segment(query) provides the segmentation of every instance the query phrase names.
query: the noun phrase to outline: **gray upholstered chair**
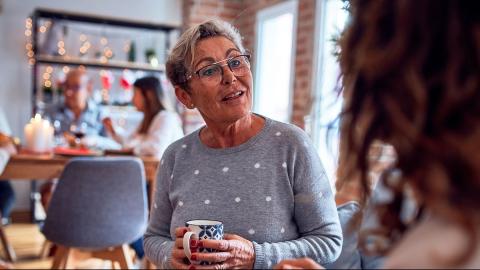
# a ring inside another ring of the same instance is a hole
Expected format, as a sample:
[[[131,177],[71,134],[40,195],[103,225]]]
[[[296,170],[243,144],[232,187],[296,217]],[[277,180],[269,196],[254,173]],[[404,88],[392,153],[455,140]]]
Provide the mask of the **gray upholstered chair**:
[[[71,267],[69,257],[74,252],[88,252],[93,257],[119,262],[121,269],[132,268],[131,256],[128,252],[128,244],[141,237],[146,229],[148,215],[144,167],[142,161],[137,158],[129,157],[103,157],[99,158],[74,158],[66,166],[60,178],[47,211],[47,216],[42,232],[48,240],[58,245],[52,266],[53,269]]]

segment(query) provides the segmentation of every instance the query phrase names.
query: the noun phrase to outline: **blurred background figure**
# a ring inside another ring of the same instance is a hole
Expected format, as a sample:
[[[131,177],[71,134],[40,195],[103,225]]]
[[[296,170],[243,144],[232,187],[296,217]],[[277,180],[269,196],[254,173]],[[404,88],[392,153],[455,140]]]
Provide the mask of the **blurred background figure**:
[[[125,153],[129,153],[141,156],[152,156],[161,159],[164,151],[173,142],[183,137],[183,132],[180,118],[175,112],[167,111],[162,103],[164,93],[159,80],[155,77],[145,77],[135,81],[133,85],[134,89],[133,104],[138,111],[143,113],[143,118],[140,124],[134,133],[130,135],[123,134],[120,130],[115,129],[111,118],[107,117],[102,120],[108,135],[121,145]],[[143,243],[142,239],[139,239],[130,245],[141,260],[144,256]]]
[[[0,107],[0,175],[9,160],[10,155],[15,154],[16,150],[10,136],[11,136],[11,130],[4,113]],[[15,194],[10,181],[4,180],[0,180],[0,207],[1,221],[3,225],[8,224],[11,211],[13,207],[15,200]]]
[[[94,147],[103,149],[112,148],[119,148],[115,142],[105,137],[106,134],[101,121],[99,107],[93,102],[89,102],[89,93],[91,92],[92,82],[85,72],[79,69],[74,69],[67,74],[64,84],[64,103],[51,111],[47,112],[48,116],[53,122],[55,129],[56,135],[64,135],[70,146],[77,146],[79,142],[88,147]]]
[[[352,5],[352,18],[340,41],[340,58],[343,94],[345,99],[341,122],[341,142],[339,170],[344,176],[338,184],[359,180],[363,203],[369,198],[370,188],[369,149],[377,143],[382,142],[392,146],[396,153],[396,161],[381,173],[385,189],[384,194],[388,199],[374,207],[379,223],[375,229],[363,236],[373,235],[382,239],[367,248],[387,255],[382,268],[480,268],[480,200],[478,196],[480,192],[480,32],[480,1],[435,0],[415,1],[401,1],[379,0],[363,1],[353,0]],[[276,266],[280,269],[321,267],[309,259],[286,261]],[[412,219],[404,217],[408,202],[413,200],[419,207],[418,215]]]
[[[139,126],[134,134],[127,136],[114,128],[112,119],[108,117],[103,120],[104,125],[107,132],[116,142],[120,143],[125,151],[141,156],[153,156],[159,159],[161,158],[166,148],[173,142],[183,137],[183,132],[180,118],[175,112],[167,111],[162,103],[164,93],[159,80],[155,77],[145,77],[135,81],[134,88],[133,104],[137,110],[143,113],[143,118]]]

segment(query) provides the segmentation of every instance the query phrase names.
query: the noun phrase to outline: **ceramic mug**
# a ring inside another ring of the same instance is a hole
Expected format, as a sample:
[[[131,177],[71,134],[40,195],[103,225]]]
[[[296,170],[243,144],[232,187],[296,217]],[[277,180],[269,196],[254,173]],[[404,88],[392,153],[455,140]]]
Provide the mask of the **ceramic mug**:
[[[186,221],[186,226],[190,230],[184,234],[183,241],[183,245],[185,253],[187,257],[192,264],[208,265],[213,264],[205,261],[197,261],[191,260],[191,252],[190,241],[191,239],[202,240],[210,239],[213,240],[223,240],[223,226],[222,222],[218,221],[210,220],[192,220],[187,222]],[[209,253],[210,252],[216,252],[216,250],[208,248],[198,248],[197,252]]]

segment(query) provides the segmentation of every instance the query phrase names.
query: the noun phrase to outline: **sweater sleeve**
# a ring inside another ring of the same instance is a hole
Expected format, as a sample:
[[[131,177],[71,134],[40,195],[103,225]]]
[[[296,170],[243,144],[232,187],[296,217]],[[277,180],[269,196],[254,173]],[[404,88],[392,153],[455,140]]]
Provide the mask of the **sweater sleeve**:
[[[342,245],[342,233],[334,199],[330,185],[320,160],[309,140],[306,136],[301,136],[300,141],[295,152],[293,162],[293,171],[290,175],[293,188],[294,200],[294,217],[300,238],[288,241],[273,243],[259,243],[253,242],[256,256],[255,261],[254,268],[259,269],[269,268],[284,259],[307,257],[311,258],[320,264],[330,263],[336,260],[340,254]]]
[[[155,189],[154,199],[151,210],[149,224],[146,232],[144,236],[144,248],[147,258],[157,266],[163,269],[171,268],[170,262],[171,260],[171,254],[174,244],[174,239],[172,239],[170,232],[170,227],[173,209],[169,197],[170,180],[173,169],[173,162],[164,156],[162,159]]]

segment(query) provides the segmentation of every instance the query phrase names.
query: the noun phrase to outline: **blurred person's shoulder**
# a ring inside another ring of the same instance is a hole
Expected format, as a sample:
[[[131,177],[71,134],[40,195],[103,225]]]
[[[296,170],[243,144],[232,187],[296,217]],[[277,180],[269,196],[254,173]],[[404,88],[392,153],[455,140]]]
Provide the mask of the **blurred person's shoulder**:
[[[384,268],[449,268],[453,267],[447,264],[448,260],[454,260],[468,251],[468,241],[472,238],[458,225],[453,223],[436,217],[429,216],[425,218],[407,232],[388,255],[385,261]],[[478,243],[470,258],[464,264],[453,266],[463,268],[480,268],[480,247]],[[480,237],[478,237],[474,242],[479,243]],[[478,222],[475,229],[480,230]]]

